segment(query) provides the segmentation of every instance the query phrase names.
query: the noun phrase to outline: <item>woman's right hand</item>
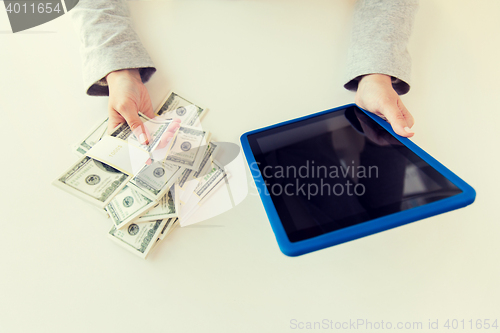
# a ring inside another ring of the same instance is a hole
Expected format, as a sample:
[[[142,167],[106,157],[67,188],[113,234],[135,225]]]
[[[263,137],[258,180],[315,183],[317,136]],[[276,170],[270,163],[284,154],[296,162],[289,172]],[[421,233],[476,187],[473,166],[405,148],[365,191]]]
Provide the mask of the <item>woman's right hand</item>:
[[[135,135],[141,144],[149,144],[150,135],[138,115],[139,111],[150,118],[154,118],[154,112],[149,94],[141,79],[138,69],[124,69],[109,73],[106,77],[109,89],[109,101],[108,105],[109,119],[108,132],[110,132],[118,125],[125,122],[129,125]]]

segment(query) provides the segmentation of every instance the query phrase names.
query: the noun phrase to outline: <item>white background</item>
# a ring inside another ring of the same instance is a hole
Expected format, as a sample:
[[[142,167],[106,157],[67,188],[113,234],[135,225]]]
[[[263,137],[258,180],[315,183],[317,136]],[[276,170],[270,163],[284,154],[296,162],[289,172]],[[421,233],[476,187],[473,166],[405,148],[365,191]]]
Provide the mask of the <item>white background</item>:
[[[111,223],[88,205],[52,186],[51,182],[77,159],[70,148],[95,124],[106,115],[107,97],[86,97],[82,84],[78,40],[67,15],[23,33],[11,34],[6,12],[0,8],[0,117],[1,121],[0,266],[0,332],[280,332],[297,331],[290,322],[367,319],[373,322],[422,322],[425,329],[430,319],[442,326],[446,320],[500,319],[500,279],[499,148],[500,4],[497,0],[466,1],[422,0],[409,48],[413,59],[412,90],[402,99],[417,121],[413,141],[477,189],[477,201],[471,206],[300,257],[290,258],[281,254],[255,189],[234,209],[194,226],[175,230],[145,262],[109,241],[106,236]],[[239,142],[239,136],[246,131],[352,102],[355,95],[342,88],[354,1],[238,1],[208,1],[130,2],[133,20],[139,34],[159,70],[147,85],[155,107],[172,87],[211,109],[203,124],[221,141]]]

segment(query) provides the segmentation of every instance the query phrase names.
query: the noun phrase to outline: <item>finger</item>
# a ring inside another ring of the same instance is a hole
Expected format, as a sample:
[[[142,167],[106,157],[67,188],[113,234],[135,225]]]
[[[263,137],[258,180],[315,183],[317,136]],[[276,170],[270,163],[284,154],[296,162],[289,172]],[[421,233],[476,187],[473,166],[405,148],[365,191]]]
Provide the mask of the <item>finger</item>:
[[[133,133],[141,144],[146,145],[149,143],[149,139],[150,137],[149,133],[141,120],[141,119],[137,113],[138,112],[131,109],[126,109],[119,113],[124,117],[127,123],[131,129]]]
[[[401,136],[407,137],[411,137],[414,133],[409,128],[405,117],[399,107],[398,108],[397,103],[390,103],[386,104],[382,107],[380,111],[387,119],[387,120],[391,125],[395,133]]]
[[[155,115],[152,104],[151,99],[148,93],[145,94],[147,95],[143,97],[145,100],[143,105],[143,109],[139,110],[141,112],[149,118],[151,119],[154,118]]]

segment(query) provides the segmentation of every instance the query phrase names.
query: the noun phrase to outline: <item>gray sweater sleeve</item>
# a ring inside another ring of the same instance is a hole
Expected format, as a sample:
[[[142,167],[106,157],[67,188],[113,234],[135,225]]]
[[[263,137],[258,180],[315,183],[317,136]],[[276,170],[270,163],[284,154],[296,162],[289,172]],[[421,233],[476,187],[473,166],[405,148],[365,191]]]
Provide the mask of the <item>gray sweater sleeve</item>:
[[[345,88],[351,90],[357,90],[359,80],[363,75],[377,73],[384,74],[392,76],[393,87],[398,94],[404,94],[409,91],[411,60],[407,47],[413,24],[414,17],[418,6],[418,0],[359,0],[356,5],[351,44],[348,57],[348,67]]]
[[[118,0],[81,0],[76,7],[72,9],[70,13],[81,42],[81,54],[83,62],[83,73],[84,85],[88,95],[108,95],[109,92],[105,77],[109,73],[116,70],[132,68],[138,68],[143,82],[147,81],[156,70],[152,61],[132,27],[126,2]]]

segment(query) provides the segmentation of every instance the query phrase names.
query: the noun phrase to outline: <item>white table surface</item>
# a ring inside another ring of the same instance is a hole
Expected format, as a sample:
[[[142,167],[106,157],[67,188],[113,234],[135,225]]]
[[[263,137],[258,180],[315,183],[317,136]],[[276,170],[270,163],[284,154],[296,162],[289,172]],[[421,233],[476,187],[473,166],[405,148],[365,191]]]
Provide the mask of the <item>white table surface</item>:
[[[52,181],[76,159],[70,147],[106,114],[107,97],[88,97],[83,92],[78,43],[68,15],[22,33],[11,34],[5,11],[0,9],[0,69],[1,151],[0,332],[279,332],[298,331],[292,323],[368,320],[374,322],[422,322],[425,332],[430,321],[438,320],[441,329],[447,319],[468,320],[500,319],[500,291],[499,136],[500,46],[500,3],[496,0],[466,1],[422,0],[409,48],[413,59],[412,90],[402,99],[416,120],[414,141],[476,189],[477,197],[474,205],[293,259],[285,256],[279,250],[258,195],[252,187],[246,199],[233,209],[194,226],[176,229],[145,262],[117,246],[106,237],[111,222],[84,203],[51,185]],[[203,123],[219,140],[237,143],[242,132],[352,102],[355,95],[342,88],[354,1],[219,1],[131,2],[133,22],[159,70],[147,85],[155,107],[170,89],[176,89],[211,109]]]

